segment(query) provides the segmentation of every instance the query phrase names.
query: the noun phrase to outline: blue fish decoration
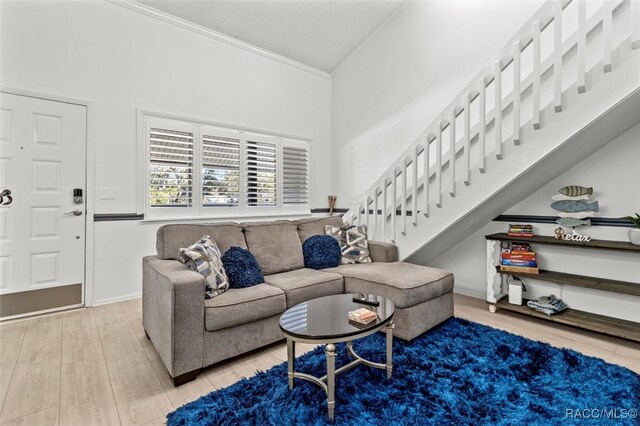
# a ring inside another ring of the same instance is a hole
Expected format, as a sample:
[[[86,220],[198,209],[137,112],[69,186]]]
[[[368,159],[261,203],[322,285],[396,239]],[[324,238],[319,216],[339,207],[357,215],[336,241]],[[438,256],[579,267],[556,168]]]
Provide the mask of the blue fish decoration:
[[[561,201],[557,201],[551,204],[551,208],[561,212],[572,212],[593,211],[599,211],[599,206],[597,201],[590,203],[582,201],[568,200],[563,200]]]
[[[590,226],[591,224],[590,219],[582,220],[575,218],[565,217],[567,218],[561,218],[556,221],[556,223],[562,226],[568,227],[585,226]]]

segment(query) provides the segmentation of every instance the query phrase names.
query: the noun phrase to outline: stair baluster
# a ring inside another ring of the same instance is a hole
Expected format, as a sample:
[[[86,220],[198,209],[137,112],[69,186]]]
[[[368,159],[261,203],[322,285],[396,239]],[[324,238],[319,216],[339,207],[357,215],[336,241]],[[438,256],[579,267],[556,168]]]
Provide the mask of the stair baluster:
[[[449,195],[454,198],[456,194],[456,175],[455,171],[456,167],[456,147],[455,149],[456,141],[455,121],[456,119],[456,108],[453,108],[450,113],[449,124],[449,159],[450,181],[450,188]]]
[[[521,142],[520,137],[520,130],[521,126],[520,122],[521,88],[521,42],[518,41],[513,44],[513,72],[514,76],[513,85],[513,133],[512,138],[514,145],[520,145]]]
[[[632,34],[631,41],[633,50],[640,48],[640,0],[631,0],[631,16]]]
[[[418,210],[417,197],[417,190],[418,184],[417,171],[417,153],[418,149],[416,146],[413,150],[411,162],[411,169],[412,173],[411,180],[412,189],[411,198],[412,196],[411,207],[412,211],[411,222],[413,226],[417,226],[417,214]]]
[[[391,200],[392,204],[391,209],[391,216],[392,242],[397,242],[396,235],[397,229],[396,225],[397,217],[397,180],[398,172],[395,166],[392,171],[392,176],[391,189],[392,187],[391,196]]]
[[[496,159],[501,160],[504,158],[504,151],[502,141],[502,60],[497,60],[494,64],[494,89],[495,93],[494,110],[494,125],[495,141],[497,149]]]
[[[436,178],[436,207],[441,208],[442,206],[442,181],[441,177],[442,173],[442,123],[439,123],[437,126],[435,145],[436,150],[435,152],[436,160],[435,158]]]
[[[540,129],[541,125],[540,96],[541,75],[540,70],[540,34],[541,30],[540,21],[535,21],[533,24],[533,41],[532,46],[533,52],[533,84],[532,82],[533,90],[532,98],[533,108],[533,119],[532,121],[534,129]]]
[[[612,71],[612,50],[611,46],[612,28],[612,0],[604,0],[603,5],[603,19],[602,23],[603,37],[603,71],[606,73]]]
[[[471,131],[470,118],[470,94],[466,93],[464,96],[464,112],[463,110],[464,118],[464,137],[463,141],[464,151],[463,150],[464,158],[464,185],[469,186],[471,182],[470,179],[470,173],[471,169],[470,160],[471,157],[470,152]]]
[[[407,203],[406,204],[407,196],[407,161],[405,156],[402,160],[401,173],[401,231],[402,235],[406,235]]]
[[[424,135],[423,146],[423,208],[422,210],[425,217],[429,217],[429,199],[430,201],[429,192],[430,168],[429,166],[430,156],[430,134]]]
[[[562,0],[555,0],[554,5],[554,72],[553,70],[554,78],[554,111],[557,113],[562,111],[562,82],[561,78],[563,58],[562,39]]]
[[[374,190],[372,201],[373,215],[373,229],[372,236],[373,234],[373,239],[377,239],[378,223],[379,218],[378,209],[378,192],[379,188],[377,186]]]
[[[368,231],[370,228],[369,224],[370,226],[369,220],[370,216],[369,209],[370,211],[369,202],[369,195],[367,194],[364,201],[365,210],[364,212],[365,222],[364,224],[368,233]]]
[[[586,58],[586,45],[587,41],[586,34],[586,3],[583,1],[578,1],[578,19],[577,23],[578,27],[577,32],[577,88],[579,93],[582,93],[586,92],[586,68],[585,64]]]
[[[387,196],[388,186],[388,180],[386,175],[383,180],[382,195],[382,222],[381,227],[382,241],[386,241],[386,237],[387,233],[386,230],[386,226],[388,214],[387,204],[388,204]]]
[[[478,87],[479,93],[478,97],[479,107],[479,131],[478,135],[479,159],[479,169],[480,173],[486,173],[486,158],[485,154],[486,136],[486,77],[484,76],[479,80]]]

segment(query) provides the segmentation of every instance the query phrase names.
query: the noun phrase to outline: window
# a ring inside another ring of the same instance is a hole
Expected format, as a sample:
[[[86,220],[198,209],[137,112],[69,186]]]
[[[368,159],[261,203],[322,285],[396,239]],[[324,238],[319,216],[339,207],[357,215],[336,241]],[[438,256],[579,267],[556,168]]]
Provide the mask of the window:
[[[149,199],[151,207],[190,207],[192,203],[193,161],[194,146],[192,133],[160,128],[151,128],[149,132],[149,150],[150,154],[149,167]]]
[[[304,206],[308,205],[308,175],[309,171],[308,164],[308,147],[295,141],[289,141],[283,148],[283,205],[290,206]]]
[[[145,116],[146,158],[146,213],[148,217],[211,216],[230,214],[272,214],[280,212],[298,213],[309,212],[309,141],[300,140],[234,129]]]
[[[262,142],[253,140],[246,140],[246,206],[255,206],[270,207],[277,206],[278,197],[277,190],[277,147],[275,143]]]
[[[227,138],[220,136],[205,135],[202,138],[202,206],[207,207],[238,207],[240,199],[240,138]]]

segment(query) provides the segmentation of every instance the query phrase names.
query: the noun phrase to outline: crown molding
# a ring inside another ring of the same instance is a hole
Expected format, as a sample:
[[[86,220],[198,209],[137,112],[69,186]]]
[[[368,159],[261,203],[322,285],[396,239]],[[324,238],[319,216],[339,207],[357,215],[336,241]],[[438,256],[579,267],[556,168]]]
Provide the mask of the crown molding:
[[[179,27],[210,38],[281,63],[312,74],[331,81],[331,75],[326,72],[294,60],[259,47],[242,41],[216,31],[175,16],[145,5],[132,0],[105,0],[108,2],[150,17]]]

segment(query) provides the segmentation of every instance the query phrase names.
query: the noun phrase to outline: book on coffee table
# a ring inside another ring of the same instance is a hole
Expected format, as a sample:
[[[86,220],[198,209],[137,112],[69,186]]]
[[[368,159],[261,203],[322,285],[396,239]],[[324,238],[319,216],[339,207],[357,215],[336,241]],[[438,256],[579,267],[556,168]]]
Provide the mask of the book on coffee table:
[[[348,314],[350,322],[353,322],[361,325],[365,325],[375,321],[379,318],[376,312],[365,308],[361,308],[354,311],[350,311]]]

